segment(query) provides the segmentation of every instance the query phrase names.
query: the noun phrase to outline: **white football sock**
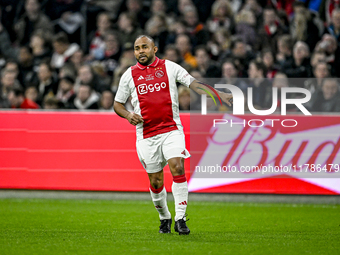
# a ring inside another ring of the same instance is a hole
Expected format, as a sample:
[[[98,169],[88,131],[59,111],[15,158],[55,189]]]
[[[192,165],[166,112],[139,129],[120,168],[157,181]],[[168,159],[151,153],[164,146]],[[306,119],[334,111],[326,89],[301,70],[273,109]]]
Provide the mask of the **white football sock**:
[[[175,217],[175,221],[176,221],[183,218],[185,219],[185,214],[187,206],[188,198],[188,186],[187,181],[179,183],[173,182],[172,187],[172,191],[175,202],[175,210],[176,214]]]
[[[165,187],[164,187],[162,191],[159,193],[154,193],[150,188],[150,192],[152,199],[152,200],[159,214],[160,220],[167,219],[171,219],[171,215],[168,209],[167,202],[167,193]]]

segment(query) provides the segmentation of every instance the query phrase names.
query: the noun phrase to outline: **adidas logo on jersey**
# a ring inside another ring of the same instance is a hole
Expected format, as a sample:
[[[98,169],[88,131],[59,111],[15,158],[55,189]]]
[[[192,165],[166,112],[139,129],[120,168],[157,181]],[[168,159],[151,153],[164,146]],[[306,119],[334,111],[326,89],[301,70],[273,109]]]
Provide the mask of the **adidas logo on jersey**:
[[[139,76],[138,81],[141,80],[145,79],[144,78],[141,74],[140,77]]]

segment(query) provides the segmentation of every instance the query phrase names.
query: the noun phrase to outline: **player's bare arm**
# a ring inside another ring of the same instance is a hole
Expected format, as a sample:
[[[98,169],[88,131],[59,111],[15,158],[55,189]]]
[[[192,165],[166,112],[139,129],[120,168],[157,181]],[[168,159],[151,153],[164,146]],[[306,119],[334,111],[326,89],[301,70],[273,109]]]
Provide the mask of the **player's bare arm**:
[[[135,126],[139,123],[143,122],[143,118],[139,115],[135,113],[131,112],[130,112],[125,108],[124,104],[120,103],[116,101],[114,103],[114,109],[115,111],[119,116],[124,118],[128,120],[130,124],[134,125]]]
[[[204,94],[208,94],[203,90],[207,90],[213,93],[211,94],[214,94],[214,92],[208,87],[196,80],[195,80],[190,84],[190,88],[196,92],[197,93],[201,95]],[[227,105],[231,106],[233,97],[231,93],[227,93],[216,90],[222,101],[226,103]]]

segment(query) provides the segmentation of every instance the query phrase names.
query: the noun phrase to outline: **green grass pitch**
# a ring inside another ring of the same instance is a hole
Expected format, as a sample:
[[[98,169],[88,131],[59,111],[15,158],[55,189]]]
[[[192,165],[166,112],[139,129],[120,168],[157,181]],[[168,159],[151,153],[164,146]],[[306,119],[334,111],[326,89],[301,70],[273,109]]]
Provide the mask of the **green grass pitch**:
[[[312,254],[340,254],[340,205],[309,205],[248,203],[190,202],[187,210],[190,219],[187,223],[192,232],[189,236],[180,236],[172,230],[172,234],[158,234],[158,228],[159,224],[158,215],[151,201],[126,201],[90,200],[16,199],[0,199],[0,254],[134,254]],[[173,202],[169,200],[170,211],[174,214]]]

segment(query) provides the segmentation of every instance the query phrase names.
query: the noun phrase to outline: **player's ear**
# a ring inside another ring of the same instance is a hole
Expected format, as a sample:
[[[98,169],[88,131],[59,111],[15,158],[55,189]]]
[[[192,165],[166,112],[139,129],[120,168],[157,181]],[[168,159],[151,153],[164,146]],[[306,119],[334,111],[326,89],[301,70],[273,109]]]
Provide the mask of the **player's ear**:
[[[158,47],[156,46],[154,46],[154,52],[155,54],[158,50]]]

